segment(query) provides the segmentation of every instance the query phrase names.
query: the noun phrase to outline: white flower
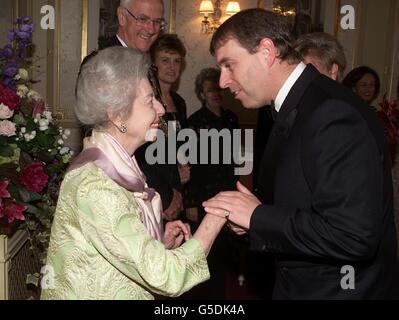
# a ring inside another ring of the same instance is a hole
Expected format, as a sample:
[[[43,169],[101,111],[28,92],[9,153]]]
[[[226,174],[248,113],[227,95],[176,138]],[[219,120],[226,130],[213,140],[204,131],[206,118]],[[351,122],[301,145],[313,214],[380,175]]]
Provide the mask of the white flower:
[[[66,136],[70,136],[71,134],[71,133],[70,129],[65,129],[64,133]]]
[[[61,139],[60,139],[56,142],[60,145],[63,145],[64,143],[65,142]]]
[[[31,134],[32,139],[36,137],[36,131],[32,131]]]
[[[22,132],[20,133],[24,133],[22,134],[26,133],[26,128],[24,127],[22,127],[20,131]]]
[[[76,153],[72,150],[70,152],[71,157],[72,156]]]
[[[61,155],[65,154],[69,152],[69,147],[62,147],[59,152]]]
[[[14,123],[8,120],[2,120],[4,121],[0,121],[0,135],[3,135],[9,137],[14,136],[16,133],[16,128]]]
[[[31,135],[27,133],[25,135],[24,133],[24,138],[28,143],[31,139],[32,141]]]
[[[9,108],[8,106],[2,103],[0,105],[0,119],[2,120],[11,118],[13,115],[14,111],[10,109]]]
[[[38,119],[36,117],[34,120],[34,123],[38,123]]]
[[[20,68],[19,71],[18,75],[21,80],[28,80],[28,71],[26,69]]]
[[[64,134],[62,135],[62,139],[67,140],[68,138],[68,136]]]
[[[51,111],[45,111],[44,110],[43,115],[48,121],[52,121],[53,119]]]
[[[40,131],[44,131],[48,129],[49,127],[49,120],[45,119],[40,119],[39,122],[39,129]]]
[[[23,85],[19,84],[21,85],[17,85],[17,95],[22,98],[24,97],[30,92],[28,87],[27,86],[22,84]]]
[[[31,89],[27,94],[27,97],[30,99],[36,100],[40,100],[41,98],[41,97],[38,92],[35,92],[37,91]]]

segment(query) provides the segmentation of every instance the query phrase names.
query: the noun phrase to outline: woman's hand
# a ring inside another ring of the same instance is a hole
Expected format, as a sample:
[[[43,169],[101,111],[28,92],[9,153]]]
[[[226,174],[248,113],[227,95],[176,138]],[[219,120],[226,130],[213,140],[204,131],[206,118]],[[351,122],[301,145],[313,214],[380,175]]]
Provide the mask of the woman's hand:
[[[167,249],[174,249],[180,246],[184,239],[186,241],[191,238],[191,232],[190,227],[189,225],[184,223],[180,220],[175,220],[177,221],[168,222],[165,227],[165,231],[163,241],[163,243]]]

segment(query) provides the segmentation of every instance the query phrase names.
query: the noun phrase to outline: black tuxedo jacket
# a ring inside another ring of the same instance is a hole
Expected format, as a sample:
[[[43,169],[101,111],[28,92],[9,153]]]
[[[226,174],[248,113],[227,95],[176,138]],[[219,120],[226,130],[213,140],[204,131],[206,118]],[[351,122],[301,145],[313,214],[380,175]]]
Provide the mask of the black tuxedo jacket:
[[[393,199],[390,158],[383,131],[374,111],[346,88],[319,73],[313,66],[308,65],[289,93],[278,114],[262,160],[258,185],[263,205],[256,208],[250,220],[250,236],[252,249],[276,253],[276,282],[273,295],[274,299],[380,299],[396,297],[398,266],[396,256],[396,239],[393,212]],[[345,289],[350,282],[350,273],[343,266],[350,266],[354,272],[354,289]]]

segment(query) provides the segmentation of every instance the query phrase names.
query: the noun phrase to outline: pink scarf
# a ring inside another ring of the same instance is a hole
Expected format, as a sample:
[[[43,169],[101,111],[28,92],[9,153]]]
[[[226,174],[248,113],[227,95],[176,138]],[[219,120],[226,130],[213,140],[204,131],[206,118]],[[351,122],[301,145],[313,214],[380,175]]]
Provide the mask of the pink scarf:
[[[67,170],[70,171],[76,169],[90,162],[94,163],[98,167],[102,169],[110,178],[122,187],[132,192],[135,199],[141,209],[143,223],[151,235],[156,239],[162,242],[163,235],[162,218],[162,204],[159,194],[153,189],[148,187],[145,181],[145,177],[139,168],[134,156],[132,158],[119,142],[111,135],[102,131],[93,130],[92,136],[84,139],[83,151],[75,158]]]

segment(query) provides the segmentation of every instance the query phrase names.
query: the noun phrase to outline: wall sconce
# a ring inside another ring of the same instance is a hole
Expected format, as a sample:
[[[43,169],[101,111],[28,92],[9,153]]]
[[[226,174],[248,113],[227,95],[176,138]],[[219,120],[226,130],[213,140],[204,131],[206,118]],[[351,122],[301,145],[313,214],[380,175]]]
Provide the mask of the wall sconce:
[[[220,19],[222,16],[222,12],[221,8],[223,0],[218,0],[214,1],[208,0],[202,0],[200,6],[199,12],[205,16],[201,23],[201,33],[206,34],[210,34],[214,32],[219,26],[221,24]],[[226,15],[233,15],[240,11],[239,1],[228,1],[225,12]],[[208,19],[211,14],[211,20]]]

